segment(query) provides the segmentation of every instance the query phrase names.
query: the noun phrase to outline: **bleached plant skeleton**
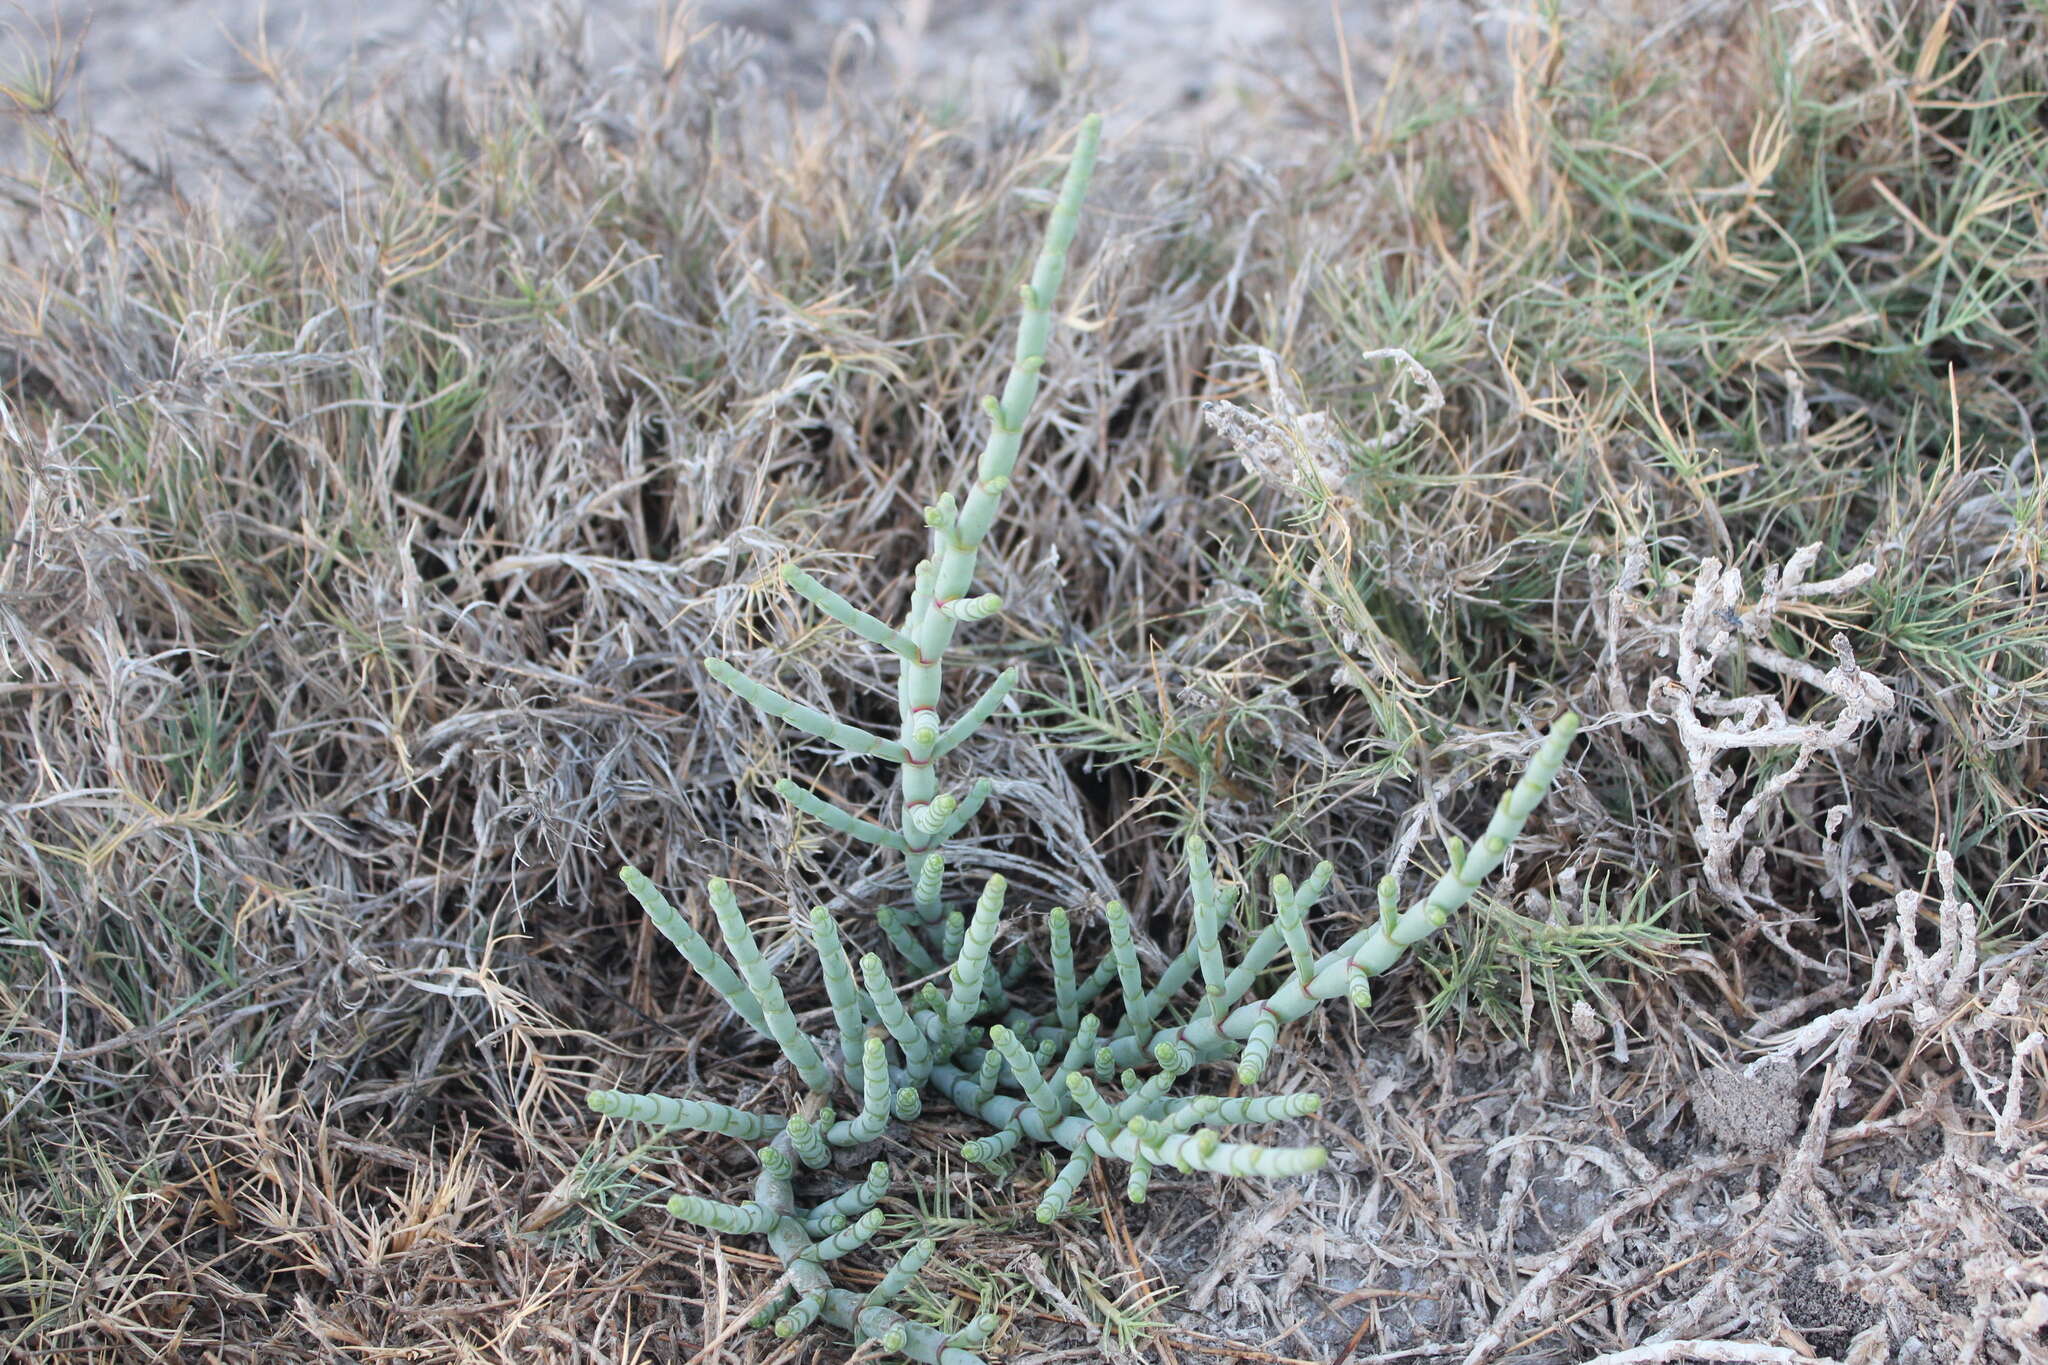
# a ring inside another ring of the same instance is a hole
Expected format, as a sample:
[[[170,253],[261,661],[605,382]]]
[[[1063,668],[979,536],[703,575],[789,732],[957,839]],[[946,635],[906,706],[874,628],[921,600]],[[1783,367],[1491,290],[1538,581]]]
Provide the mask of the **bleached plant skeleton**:
[[[969,915],[946,908],[940,845],[966,824],[990,791],[985,779],[958,797],[940,790],[934,765],[989,718],[1016,680],[1012,669],[949,725],[940,722],[941,660],[957,623],[983,619],[1001,606],[994,596],[969,596],[979,547],[1014,468],[1050,331],[1051,309],[1098,144],[1099,120],[1084,122],[1030,282],[1013,366],[1001,398],[986,401],[992,431],[965,503],[946,493],[925,514],[933,556],[918,567],[910,613],[901,628],[887,625],[792,567],[784,579],[829,616],[901,659],[899,735],[878,736],[799,703],[713,659],[709,671],[765,712],[855,754],[898,763],[904,804],[898,829],[848,814],[786,781],[777,788],[792,804],[844,834],[905,854],[912,889],[910,914],[878,910],[877,927],[915,973],[938,977],[905,1002],[878,954],[852,959],[839,925],[824,907],[811,912],[812,941],[838,1036],[821,1042],[802,1030],[728,883],[714,879],[706,890],[726,950],[722,954],[636,870],[621,874],[656,926],[739,1018],[775,1042],[815,1102],[788,1114],[753,1113],[711,1101],[599,1090],[588,1101],[599,1113],[760,1143],[753,1199],[736,1205],[683,1195],[669,1201],[673,1215],[723,1235],[765,1235],[788,1270],[780,1297],[765,1315],[785,1337],[823,1317],[877,1349],[940,1365],[981,1365],[976,1351],[998,1325],[988,1314],[949,1336],[889,1308],[935,1251],[932,1240],[915,1241],[867,1294],[834,1285],[823,1264],[863,1245],[879,1228],[889,1168],[876,1162],[860,1184],[807,1205],[798,1201],[796,1174],[879,1137],[893,1119],[911,1121],[934,1094],[993,1130],[964,1144],[963,1156],[1000,1170],[1026,1140],[1066,1153],[1035,1210],[1046,1223],[1063,1213],[1098,1160],[1127,1166],[1127,1195],[1142,1202],[1154,1167],[1271,1178],[1320,1168],[1325,1149],[1224,1142],[1221,1128],[1307,1117],[1319,1107],[1316,1095],[1173,1097],[1172,1086],[1202,1063],[1234,1060],[1237,1083],[1255,1087],[1283,1028],[1337,995],[1368,1006],[1372,980],[1448,919],[1502,860],[1563,761],[1577,720],[1567,712],[1551,730],[1473,848],[1453,840],[1447,873],[1404,911],[1393,877],[1381,879],[1377,922],[1318,953],[1307,923],[1335,871],[1324,861],[1299,885],[1274,876],[1267,921],[1232,958],[1224,944],[1240,888],[1217,882],[1201,838],[1185,842],[1194,919],[1179,955],[1148,984],[1122,903],[1104,908],[1111,951],[1086,975],[1077,970],[1069,912],[1056,906],[1049,917],[1050,1001],[1027,1009],[1022,970],[998,971],[991,958],[1007,891],[1003,877],[989,877]],[[849,1098],[846,1118],[826,1106],[839,1079],[825,1055],[836,1048]],[[1182,990],[1199,983],[1199,999],[1183,1007]],[[1120,1008],[1092,1010],[1106,996]]]
[[[1866,562],[1830,579],[1809,581],[1823,547],[1816,542],[1796,550],[1783,565],[1765,569],[1755,603],[1745,606],[1741,571],[1711,558],[1704,562],[1677,626],[1657,628],[1676,654],[1676,677],[1659,677],[1651,686],[1650,708],[1669,717],[1685,754],[1700,822],[1695,829],[1707,885],[1798,962],[1824,972],[1836,970],[1794,948],[1781,927],[1762,920],[1755,905],[1770,903],[1761,848],[1753,848],[1739,872],[1734,861],[1756,822],[1804,775],[1818,754],[1843,749],[1897,703],[1892,687],[1859,666],[1846,635],[1838,631],[1829,639],[1838,663],[1829,669],[1784,654],[1764,643],[1770,628],[1787,603],[1846,596],[1876,577],[1876,564]],[[1820,691],[1837,705],[1828,723],[1794,721],[1778,698],[1767,691],[1732,697],[1722,693],[1719,675],[1729,656]],[[1760,781],[1732,813],[1726,797],[1739,781],[1729,756],[1746,750],[1797,749],[1789,765]],[[1637,544],[1624,557],[1609,611],[1620,613],[1620,600],[1645,578],[1647,551]]]

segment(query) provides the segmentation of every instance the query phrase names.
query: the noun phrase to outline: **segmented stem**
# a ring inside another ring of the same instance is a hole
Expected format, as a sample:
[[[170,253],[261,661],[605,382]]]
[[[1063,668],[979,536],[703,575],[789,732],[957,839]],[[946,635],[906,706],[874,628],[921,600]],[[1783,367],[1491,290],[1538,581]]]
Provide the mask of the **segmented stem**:
[[[1096,1154],[1088,1149],[1074,1152],[1047,1189],[1035,1211],[1036,1221],[1049,1224],[1065,1212],[1079,1186],[1096,1159]]]
[[[877,1139],[887,1127],[893,1098],[885,1044],[878,1038],[867,1038],[864,1043],[862,1057],[862,1108],[854,1117],[835,1124],[827,1136],[831,1144],[840,1147],[854,1146]]]
[[[916,658],[916,647],[908,638],[881,620],[855,607],[843,597],[820,583],[804,570],[793,564],[784,566],[782,576],[785,582],[833,619],[846,626],[856,634],[906,659]]]
[[[1211,1017],[1220,1022],[1229,1003],[1224,994],[1228,978],[1220,946],[1222,919],[1221,908],[1209,862],[1206,843],[1199,836],[1189,835],[1186,845],[1188,876],[1194,904],[1195,942],[1204,989],[1204,1007]]]
[[[845,953],[836,922],[827,908],[820,906],[812,911],[813,947],[818,959],[838,1032],[842,1056],[849,1073],[860,1066],[866,1020],[861,993]]]
[[[1127,910],[1120,900],[1112,900],[1103,909],[1112,939],[1112,959],[1122,992],[1126,1025],[1134,1031],[1143,1031],[1150,1021],[1145,1012],[1148,1003]]]
[[[1066,1108],[1061,1097],[1048,1085],[1039,1065],[1010,1029],[999,1025],[990,1029],[990,1041],[1002,1054],[1011,1071],[1030,1099],[1034,1111],[1041,1122],[1054,1122]]]
[[[759,1002],[766,1031],[774,1039],[807,1087],[822,1093],[830,1088],[831,1077],[812,1039],[799,1028],[771,968],[761,952],[726,880],[714,877],[706,888],[728,948],[755,999]]]
[[[687,1195],[675,1195],[668,1200],[667,1207],[672,1216],[725,1235],[752,1235],[768,1231],[777,1222],[777,1214],[752,1200],[739,1206]]]
[[[786,1121],[780,1116],[759,1115],[714,1102],[672,1098],[667,1096],[596,1090],[586,1097],[587,1104],[599,1114],[666,1127],[678,1127],[754,1141],[781,1131]]]
[[[1275,904],[1274,919],[1293,961],[1298,978],[1306,981],[1313,975],[1314,959],[1302,912],[1295,889],[1285,876],[1276,874],[1272,880],[1272,894]]]
[[[979,1009],[989,953],[998,931],[1007,884],[1004,878],[998,875],[990,877],[976,905],[973,920],[966,928],[956,961],[950,970],[951,994],[947,1003],[945,1019],[949,1032],[963,1030]]]
[[[766,714],[836,746],[854,757],[881,757],[902,765],[910,756],[903,743],[869,733],[793,699],[739,671],[724,660],[709,657],[702,662],[712,677]]]
[[[887,1163],[878,1161],[871,1164],[864,1180],[812,1209],[802,1220],[817,1236],[836,1231],[875,1206],[889,1186],[890,1169]],[[837,1227],[823,1227],[824,1222],[839,1219]]]
[[[872,953],[862,957],[860,966],[867,993],[884,1027],[902,1050],[907,1071],[919,1082],[928,1073],[932,1060],[930,1043],[897,998],[894,987],[880,958]]]
[[[682,954],[693,970],[742,1018],[762,1036],[770,1036],[758,1001],[728,963],[673,907],[646,876],[631,866],[621,868],[620,877],[656,927]]]

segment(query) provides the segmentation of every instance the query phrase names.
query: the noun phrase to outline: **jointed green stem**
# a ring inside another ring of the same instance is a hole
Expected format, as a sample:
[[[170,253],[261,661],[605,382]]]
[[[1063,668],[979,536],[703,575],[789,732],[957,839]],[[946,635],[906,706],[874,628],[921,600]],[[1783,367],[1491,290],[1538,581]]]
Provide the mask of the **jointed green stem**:
[[[946,1023],[950,1038],[963,1030],[979,1010],[989,953],[996,935],[1007,884],[1001,876],[990,877],[977,903],[973,920],[966,928],[958,958],[950,972],[952,991],[946,1007]]]
[[[677,1195],[670,1198],[667,1207],[672,1216],[726,1235],[748,1235],[766,1232],[777,1220],[775,1213],[755,1202],[735,1206],[693,1196]]]
[[[929,952],[919,940],[913,929],[892,906],[879,906],[876,910],[876,921],[893,948],[919,975],[927,975],[937,970],[937,965]]]
[[[904,1052],[906,1065],[913,1078],[921,1081],[931,1063],[930,1043],[897,998],[895,989],[880,958],[872,953],[861,959],[861,974],[868,994],[883,1025]]]
[[[878,1038],[867,1038],[864,1044],[862,1056],[862,1107],[854,1117],[835,1124],[827,1136],[833,1146],[854,1146],[877,1139],[887,1127],[893,1099],[885,1044]]]
[[[1122,901],[1114,900],[1105,905],[1104,914],[1111,933],[1112,959],[1122,992],[1125,1019],[1134,1030],[1142,1031],[1149,1020],[1143,1016],[1148,1003],[1127,911]]]
[[[795,565],[786,565],[782,571],[784,581],[831,617],[864,638],[907,659],[915,659],[916,646],[905,636],[877,618],[859,609]]]
[[[818,1235],[838,1230],[838,1227],[823,1228],[824,1223],[834,1219],[839,1220],[839,1226],[844,1226],[876,1205],[888,1188],[890,1171],[886,1162],[871,1163],[866,1179],[814,1208],[803,1220],[808,1224],[820,1224]]]
[[[728,884],[722,879],[713,879],[707,886],[709,897],[730,951],[755,1000],[759,1002],[766,1031],[773,1037],[807,1086],[822,1093],[830,1089],[830,1075],[814,1043],[798,1026],[794,1014],[790,1011],[774,973],[763,956]]]
[[[758,1001],[721,955],[677,912],[646,876],[630,866],[621,869],[622,880],[658,929],[675,946],[697,973],[729,1006],[762,1036],[770,1036]]]
[[[860,1066],[865,1020],[862,996],[843,948],[836,923],[828,910],[821,906],[812,911],[813,946],[821,965],[822,974],[840,1038],[841,1053],[850,1074]]]
[[[1220,946],[1222,915],[1205,843],[1200,837],[1191,835],[1186,844],[1188,876],[1194,903],[1194,937],[1204,989],[1204,1003],[1209,1014],[1220,1022],[1227,1003],[1224,994],[1227,978]]]
[[[829,716],[804,703],[796,701],[749,677],[721,659],[709,658],[703,661],[706,670],[718,681],[740,695],[760,710],[810,734],[834,744],[855,757],[880,757],[903,764],[910,757],[903,744],[867,732]]]
[[[773,788],[785,801],[845,835],[900,852],[908,852],[909,846],[902,834],[848,813],[807,791],[788,779],[778,779]]]
[[[933,745],[932,758],[943,757],[976,731],[994,712],[1015,685],[1019,677],[1018,670],[1011,668],[1003,671],[977,701],[945,729]]]
[[[1077,1027],[1079,1014],[1071,934],[1068,913],[1064,907],[1054,906],[1050,912],[1048,919],[1050,960],[1054,977],[1057,1021],[1062,1030],[1070,1032]]]
[[[781,1117],[759,1115],[714,1102],[672,1098],[660,1095],[597,1091],[586,1096],[590,1108],[605,1116],[642,1122],[661,1127],[678,1127],[754,1141],[782,1130],[785,1121]]]
[[[1306,980],[1312,973],[1314,959],[1304,920],[1304,915],[1295,889],[1285,876],[1276,874],[1272,882],[1275,922],[1287,947],[1299,977]]]

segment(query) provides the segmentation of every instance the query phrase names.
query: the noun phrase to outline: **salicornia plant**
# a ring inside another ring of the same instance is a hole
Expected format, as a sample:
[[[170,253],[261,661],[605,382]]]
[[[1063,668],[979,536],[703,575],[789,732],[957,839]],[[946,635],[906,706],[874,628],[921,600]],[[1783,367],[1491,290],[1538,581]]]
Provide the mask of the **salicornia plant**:
[[[622,875],[656,926],[741,1020],[775,1042],[810,1096],[789,1113],[753,1113],[708,1100],[598,1091],[588,1101],[599,1113],[758,1143],[754,1199],[735,1205],[682,1195],[668,1202],[674,1216],[724,1235],[764,1235],[788,1270],[780,1296],[765,1316],[786,1337],[823,1318],[875,1349],[941,1365],[981,1365],[977,1350],[998,1324],[987,1314],[949,1336],[891,1309],[935,1250],[932,1240],[915,1241],[867,1292],[837,1286],[824,1264],[865,1244],[878,1229],[890,1170],[877,1161],[858,1184],[824,1196],[799,1195],[799,1172],[832,1166],[835,1152],[868,1144],[937,1097],[990,1127],[962,1147],[967,1159],[1004,1171],[1026,1142],[1065,1154],[1035,1209],[1041,1222],[1059,1218],[1098,1161],[1117,1165],[1132,1201],[1143,1201],[1154,1168],[1279,1178],[1321,1167],[1325,1149],[1224,1141],[1222,1129],[1311,1116],[1316,1095],[1179,1094],[1178,1082],[1208,1063],[1227,1062],[1238,1086],[1257,1086],[1284,1027],[1338,995],[1366,1008],[1373,979],[1460,908],[1505,855],[1562,763],[1577,721],[1567,712],[1552,729],[1473,847],[1453,841],[1447,873],[1404,910],[1393,877],[1380,880],[1377,921],[1330,949],[1317,949],[1307,922],[1335,873],[1324,861],[1299,884],[1274,876],[1256,933],[1227,949],[1226,928],[1240,919],[1240,887],[1217,881],[1202,839],[1185,841],[1193,917],[1178,957],[1148,982],[1123,904],[1104,907],[1110,952],[1085,973],[1076,963],[1072,916],[1057,906],[1048,915],[1049,990],[1028,991],[1024,971],[998,972],[991,959],[1007,894],[1003,877],[989,877],[969,912],[947,906],[941,845],[970,820],[991,789],[984,778],[959,797],[940,788],[935,764],[988,720],[1017,679],[1012,669],[948,724],[941,715],[941,663],[957,624],[993,615],[1000,600],[971,594],[978,550],[1011,479],[1045,354],[1053,303],[1095,156],[1100,120],[1083,124],[1024,299],[1015,359],[1002,395],[985,401],[991,432],[964,503],[945,493],[924,514],[932,537],[903,624],[892,627],[792,567],[784,580],[828,615],[899,659],[900,732],[892,739],[831,717],[713,659],[709,671],[763,711],[850,752],[898,764],[903,804],[897,829],[844,812],[787,781],[777,787],[786,800],[840,832],[906,855],[910,904],[877,911],[877,930],[923,985],[906,1000],[879,954],[856,952],[826,908],[810,912],[811,939],[835,1028],[819,1038],[801,1028],[728,883],[714,879],[706,889],[724,951],[719,951],[636,870]]]

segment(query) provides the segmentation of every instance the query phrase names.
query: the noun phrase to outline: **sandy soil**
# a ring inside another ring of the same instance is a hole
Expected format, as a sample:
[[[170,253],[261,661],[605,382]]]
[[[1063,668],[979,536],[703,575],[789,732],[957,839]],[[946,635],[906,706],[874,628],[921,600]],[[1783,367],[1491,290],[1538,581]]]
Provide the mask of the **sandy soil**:
[[[1276,129],[1338,32],[1366,74],[1424,49],[1457,58],[1505,21],[1487,11],[1444,0],[1102,0],[982,0],[966,5],[935,5],[929,0],[800,0],[766,5],[723,0],[682,10],[656,0],[599,0],[586,6],[397,0],[326,6],[299,0],[58,0],[53,9],[13,17],[2,65],[17,73],[55,68],[66,74],[63,110],[140,157],[160,157],[198,134],[232,142],[263,115],[280,80],[340,97],[364,91],[438,52],[460,51],[502,59],[517,50],[521,33],[542,26],[604,67],[630,62],[656,48],[666,27],[717,23],[750,36],[764,92],[809,101],[833,78],[912,85],[928,97],[991,113],[1033,81],[1065,65],[1095,72],[1121,119],[1151,122],[1156,136],[1251,136]]]

